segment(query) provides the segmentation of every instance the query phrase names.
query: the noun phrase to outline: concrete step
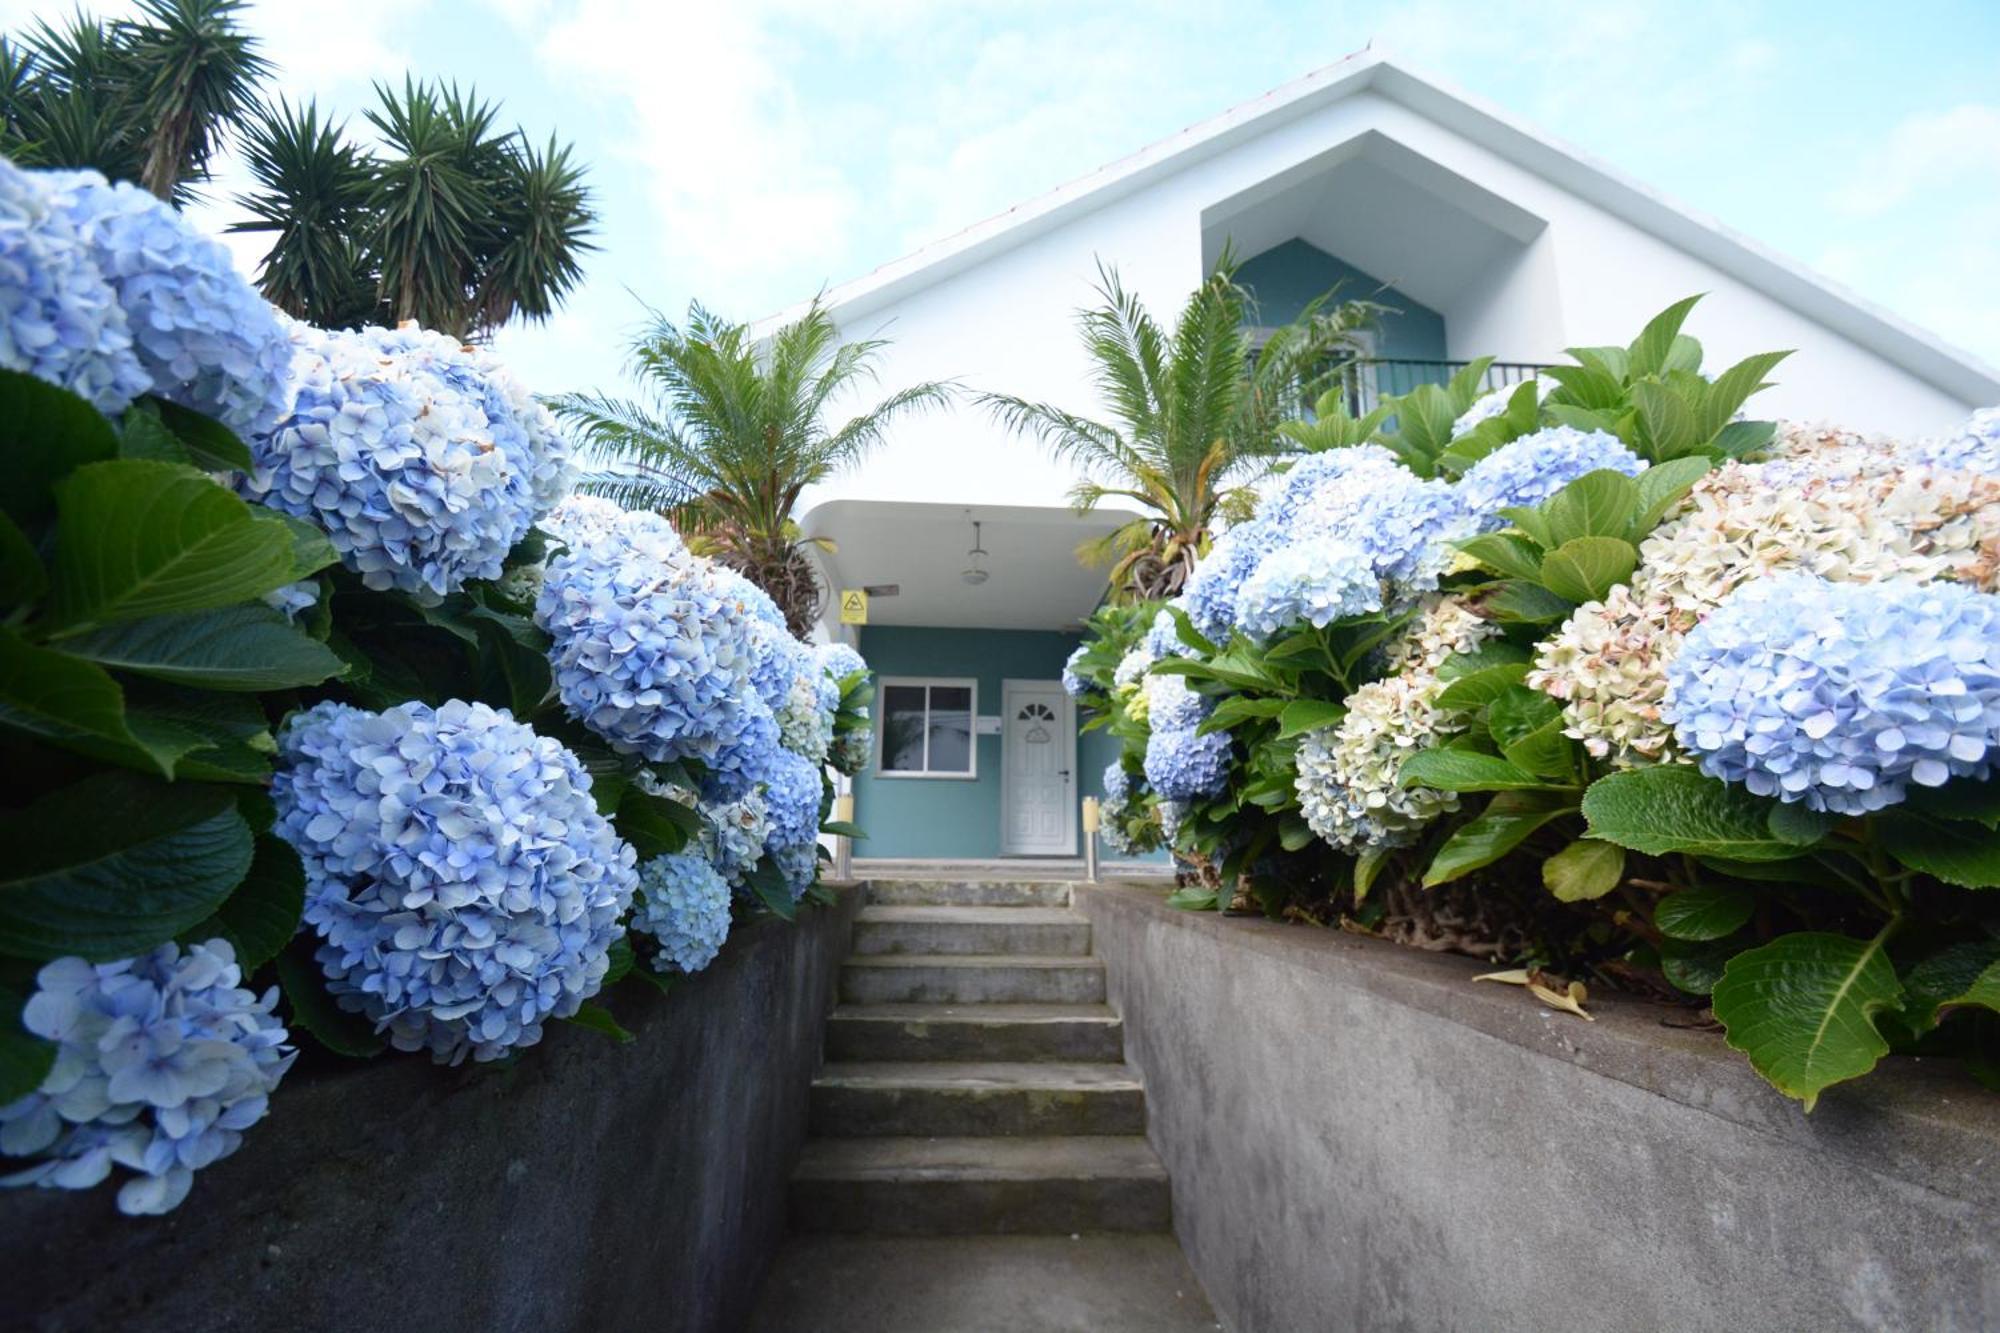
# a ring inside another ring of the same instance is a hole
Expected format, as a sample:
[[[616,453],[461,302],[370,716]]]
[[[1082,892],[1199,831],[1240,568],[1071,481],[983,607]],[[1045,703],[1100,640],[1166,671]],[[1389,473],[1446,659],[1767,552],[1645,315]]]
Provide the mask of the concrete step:
[[[870,880],[867,886],[867,904],[890,906],[951,906],[1066,907],[1071,904],[1071,886],[1069,882],[1000,880],[988,881],[892,880]]]
[[[973,954],[1088,955],[1092,932],[1088,918],[1064,908],[948,906],[866,906],[856,916],[851,946],[855,954]]]
[[[881,1004],[837,1007],[830,1016],[826,1032],[826,1056],[829,1061],[1122,1061],[1122,1021],[1104,1004]]]
[[[811,1087],[810,1128],[813,1135],[845,1137],[926,1136],[1131,1135],[1144,1133],[1144,1090],[1133,1071],[1121,1064],[1051,1063],[828,1063]]]
[[[1102,1003],[1106,997],[1103,964],[1095,958],[1012,955],[941,955],[883,954],[850,957],[841,968],[839,999],[852,1004],[903,1003],[975,1004],[982,1003]]]
[[[789,1196],[793,1230],[891,1235],[1068,1234],[1087,1232],[1160,1232],[1171,1228],[1171,1197],[1165,1169],[1144,1137],[1089,1136],[1021,1138],[864,1138],[813,1140],[806,1144]]]

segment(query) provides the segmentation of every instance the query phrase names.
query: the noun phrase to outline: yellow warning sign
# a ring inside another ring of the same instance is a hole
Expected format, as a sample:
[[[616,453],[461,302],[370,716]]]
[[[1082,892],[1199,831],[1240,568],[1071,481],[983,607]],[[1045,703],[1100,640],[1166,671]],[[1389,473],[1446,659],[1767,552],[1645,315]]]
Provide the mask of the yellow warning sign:
[[[868,621],[868,595],[865,589],[845,589],[840,592],[840,623],[852,625],[866,625]]]

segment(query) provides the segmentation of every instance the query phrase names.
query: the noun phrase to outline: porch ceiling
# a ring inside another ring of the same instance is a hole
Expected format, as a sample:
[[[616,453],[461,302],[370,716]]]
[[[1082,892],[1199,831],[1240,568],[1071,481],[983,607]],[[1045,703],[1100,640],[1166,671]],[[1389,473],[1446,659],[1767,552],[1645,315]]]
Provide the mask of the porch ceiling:
[[[831,538],[838,550],[817,555],[832,589],[895,584],[898,595],[870,598],[869,624],[881,625],[1053,630],[1073,628],[1097,606],[1105,587],[1107,567],[1085,568],[1075,555],[1078,545],[1109,532],[1135,515],[1105,508],[1081,517],[1065,508],[933,504],[835,499],[815,506],[800,523],[807,536]],[[989,580],[975,587],[961,578],[973,539],[972,519],[980,520]]]

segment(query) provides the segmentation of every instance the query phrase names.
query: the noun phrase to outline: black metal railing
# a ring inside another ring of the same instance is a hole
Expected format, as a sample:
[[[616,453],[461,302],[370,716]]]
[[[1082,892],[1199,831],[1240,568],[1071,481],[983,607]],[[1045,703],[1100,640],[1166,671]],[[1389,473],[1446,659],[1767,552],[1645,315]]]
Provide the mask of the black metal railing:
[[[1470,363],[1459,361],[1368,358],[1347,363],[1336,372],[1336,381],[1343,389],[1349,413],[1357,417],[1373,410],[1383,399],[1407,393],[1423,384],[1445,385]],[[1507,388],[1537,376],[1545,364],[1494,361],[1484,371],[1480,387],[1482,392]]]

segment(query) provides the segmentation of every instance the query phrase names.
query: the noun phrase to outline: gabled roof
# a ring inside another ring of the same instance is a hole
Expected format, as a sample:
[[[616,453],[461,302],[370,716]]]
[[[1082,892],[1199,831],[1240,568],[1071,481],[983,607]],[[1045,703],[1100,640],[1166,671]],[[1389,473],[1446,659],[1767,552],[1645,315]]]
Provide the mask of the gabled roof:
[[[1914,375],[1970,403],[2000,400],[2000,371],[1712,218],[1685,208],[1579,150],[1532,128],[1487,101],[1413,71],[1378,50],[1357,52],[1043,194],[825,292],[822,300],[838,322],[850,326],[870,313],[1229,149],[1365,89],[1411,110],[1697,258]],[[804,303],[760,321],[754,332],[764,335],[804,310]]]

